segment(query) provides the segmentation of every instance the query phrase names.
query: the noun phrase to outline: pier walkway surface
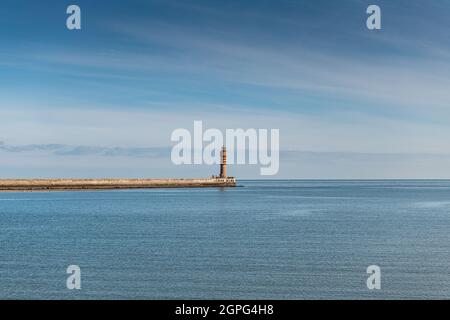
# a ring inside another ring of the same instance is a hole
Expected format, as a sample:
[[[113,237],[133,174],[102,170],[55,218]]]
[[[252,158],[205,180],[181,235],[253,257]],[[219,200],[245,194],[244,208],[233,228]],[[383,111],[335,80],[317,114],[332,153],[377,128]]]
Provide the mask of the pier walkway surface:
[[[236,179],[232,177],[224,178],[188,179],[0,179],[0,191],[30,191],[73,190],[117,189],[160,188],[179,188],[186,187],[190,188],[199,187],[232,187],[236,186]]]

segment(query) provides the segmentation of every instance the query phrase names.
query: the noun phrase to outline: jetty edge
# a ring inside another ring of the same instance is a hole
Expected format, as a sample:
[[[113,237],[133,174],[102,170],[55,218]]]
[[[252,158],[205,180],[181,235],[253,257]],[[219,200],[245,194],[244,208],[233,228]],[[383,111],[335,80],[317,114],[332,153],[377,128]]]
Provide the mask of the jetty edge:
[[[175,188],[216,187],[236,187],[236,179],[232,177],[214,177],[203,179],[0,179],[0,191],[35,191],[68,190],[83,190],[128,189],[161,188]]]

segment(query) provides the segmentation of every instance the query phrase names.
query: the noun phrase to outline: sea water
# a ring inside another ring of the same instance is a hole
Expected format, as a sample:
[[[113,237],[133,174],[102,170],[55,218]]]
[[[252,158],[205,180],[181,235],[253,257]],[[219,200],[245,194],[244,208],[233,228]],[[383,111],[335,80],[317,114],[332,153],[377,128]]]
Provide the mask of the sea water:
[[[239,181],[237,188],[159,189],[107,191],[0,193],[0,299],[373,299],[409,299],[450,298],[450,181],[290,181]],[[78,265],[81,270],[81,290],[69,290],[66,286],[68,265]],[[369,265],[378,265],[381,271],[381,290],[369,290],[366,284],[369,275],[366,271]]]

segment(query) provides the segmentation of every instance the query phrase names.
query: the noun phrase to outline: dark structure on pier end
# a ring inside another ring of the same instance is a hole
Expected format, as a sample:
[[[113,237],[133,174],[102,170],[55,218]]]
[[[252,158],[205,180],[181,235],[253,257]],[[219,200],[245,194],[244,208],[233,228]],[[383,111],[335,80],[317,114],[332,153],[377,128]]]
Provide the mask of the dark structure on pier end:
[[[224,145],[221,152],[221,156],[220,173],[220,178],[227,178],[227,157],[226,148]]]

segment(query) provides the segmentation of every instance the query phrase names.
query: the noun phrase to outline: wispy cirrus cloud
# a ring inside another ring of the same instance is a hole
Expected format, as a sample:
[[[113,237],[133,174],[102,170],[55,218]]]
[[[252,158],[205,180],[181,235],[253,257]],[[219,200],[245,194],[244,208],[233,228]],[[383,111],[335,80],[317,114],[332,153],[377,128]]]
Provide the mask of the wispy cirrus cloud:
[[[450,117],[448,109],[450,78],[449,46],[438,39],[423,36],[418,38],[402,29],[375,35],[350,28],[346,30],[347,37],[355,37],[351,41],[344,38],[342,45],[332,41],[330,48],[324,48],[321,40],[300,30],[302,41],[297,41],[291,36],[266,42],[259,38],[260,32],[246,28],[237,34],[235,28],[224,28],[220,25],[214,25],[206,30],[197,25],[160,21],[135,20],[119,23],[110,23],[104,27],[134,43],[140,50],[108,50],[93,48],[75,52],[54,48],[50,50],[38,50],[26,53],[23,58],[36,63],[43,62],[47,69],[66,72],[87,81],[93,81],[98,90],[106,92],[112,88],[118,88],[117,93],[109,92],[114,96],[120,92],[153,99],[157,97],[165,99],[198,97],[201,102],[208,96],[207,89],[215,90],[214,95],[222,99],[224,86],[230,88],[228,93],[247,98],[246,107],[283,109],[287,105],[279,102],[284,96],[297,103],[299,112],[310,107],[304,105],[304,96],[313,95],[315,100],[345,100],[349,106],[358,107],[361,112],[374,109],[368,105],[376,105],[380,112],[393,109],[420,114],[433,114],[435,118]],[[361,51],[349,52],[345,47],[361,40]],[[263,96],[271,103],[257,105]],[[435,28],[447,28],[442,20]],[[103,80],[110,75],[115,84]],[[299,22],[298,28],[312,29]],[[325,106],[324,110],[337,108],[331,105]],[[419,23],[429,29],[422,18]],[[215,83],[223,86],[210,88]]]

